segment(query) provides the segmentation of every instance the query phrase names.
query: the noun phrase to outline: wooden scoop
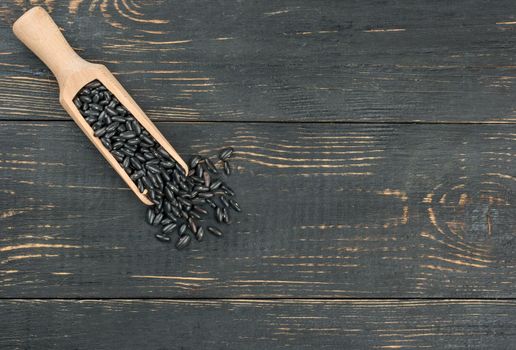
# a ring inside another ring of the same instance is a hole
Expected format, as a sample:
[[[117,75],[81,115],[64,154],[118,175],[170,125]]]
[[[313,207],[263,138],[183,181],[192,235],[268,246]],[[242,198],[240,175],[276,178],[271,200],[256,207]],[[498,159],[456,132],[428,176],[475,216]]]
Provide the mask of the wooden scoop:
[[[34,7],[21,16],[13,25],[13,30],[16,36],[48,66],[57,79],[60,89],[60,103],[90,140],[143,203],[147,205],[153,205],[150,199],[146,196],[146,192],[140,193],[137,186],[123,168],[108,150],[102,144],[99,138],[94,136],[94,132],[74,104],[73,99],[79,91],[87,84],[95,80],[99,80],[174,159],[188,174],[188,166],[117,80],[104,65],[90,63],[78,56],[76,52],[72,49],[49,14],[42,7]]]

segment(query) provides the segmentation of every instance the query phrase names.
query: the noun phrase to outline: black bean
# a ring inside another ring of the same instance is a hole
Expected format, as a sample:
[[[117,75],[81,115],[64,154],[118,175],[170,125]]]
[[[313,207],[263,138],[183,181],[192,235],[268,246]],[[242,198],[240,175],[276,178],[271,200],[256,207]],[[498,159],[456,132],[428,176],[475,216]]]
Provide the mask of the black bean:
[[[153,174],[148,172],[147,175],[150,179],[152,184],[153,184],[153,187],[160,188],[164,185],[159,177],[159,176],[160,175],[156,176],[158,174]]]
[[[164,217],[163,218],[163,213],[161,212],[159,212],[155,217],[153,221],[152,225],[156,226],[160,224],[160,223]]]
[[[100,87],[102,84],[97,80],[95,80],[86,85],[88,89],[89,88],[94,89]]]
[[[143,168],[143,167],[140,161],[135,157],[131,157],[130,160],[131,165],[136,169],[138,170],[142,170]]]
[[[132,130],[138,135],[140,135],[142,131],[142,130],[139,123],[136,121],[132,121]]]
[[[99,112],[99,114],[103,111],[103,107],[95,103],[90,103],[90,109],[94,111]]]
[[[241,208],[239,204],[239,203],[232,199],[230,199],[229,202],[230,206],[235,210],[238,212],[242,211],[241,210]]]
[[[123,147],[124,145],[124,143],[122,142],[117,142],[113,144],[113,148],[116,150],[117,150]]]
[[[140,153],[135,153],[135,158],[137,158],[141,163],[142,161],[142,163],[146,161],[146,160],[142,154]]]
[[[98,118],[100,114],[99,112],[88,109],[90,110],[84,111],[81,114],[86,117],[91,117]]]
[[[73,99],[73,102],[78,109],[80,109],[82,106],[82,101],[77,97]]]
[[[146,220],[148,224],[152,225],[154,221],[156,214],[154,212],[153,208],[148,208],[146,214]]]
[[[208,225],[207,229],[209,232],[218,237],[221,237],[223,234],[223,232],[219,229],[215,227],[209,226]]]
[[[197,230],[196,234],[195,232],[195,237],[198,242],[199,240],[199,242],[203,240],[204,234],[204,229],[201,225]]]
[[[211,177],[207,171],[205,173],[204,171],[203,177],[204,181],[204,185],[207,187],[210,187],[211,183]]]
[[[124,123],[126,121],[125,118],[124,118],[120,116],[112,116],[112,120],[117,122]]]
[[[190,161],[190,168],[195,168],[198,164],[201,159],[201,157],[199,156],[194,156]]]
[[[168,224],[162,228],[162,233],[167,234],[171,233],[177,226],[177,224],[175,223],[170,223]]]
[[[218,171],[214,165],[208,157],[207,159],[206,157],[205,162],[207,166],[208,170],[214,174],[218,174]]]
[[[208,212],[206,210],[199,206],[193,206],[192,211],[196,212],[202,215],[206,215]]]
[[[176,249],[180,250],[183,249],[188,246],[191,240],[190,236],[188,235],[184,235],[180,236],[176,243]]]
[[[146,152],[144,152],[143,155],[145,159],[145,161],[153,159],[155,159],[155,157],[152,153]]]
[[[85,102],[83,103],[88,103],[88,104],[92,102],[92,99],[88,96],[84,95],[80,95],[82,96],[79,96],[80,101]]]
[[[100,101],[100,96],[97,92],[96,94],[94,94],[92,98],[92,102],[96,104]]]
[[[115,122],[112,123],[106,127],[106,131],[109,132],[116,130],[117,128],[120,124],[120,123],[115,121]]]
[[[227,208],[223,208],[222,211],[222,216],[223,222],[227,223],[231,223],[230,222],[229,214]]]
[[[195,221],[190,217],[188,220],[188,224],[191,232],[195,234],[197,231],[197,225]]]
[[[192,204],[191,202],[186,199],[182,197],[178,197],[177,200],[182,204],[186,206],[191,206]]]
[[[141,179],[141,178],[137,180],[137,186],[140,193],[144,192],[145,188]]]
[[[152,172],[157,174],[158,173],[160,172],[160,168],[159,167],[152,164],[146,164],[145,167]]]
[[[109,105],[105,107],[105,110],[107,114],[113,117],[117,116],[119,114],[115,111],[117,110],[114,110],[112,106],[113,102],[113,100]]]
[[[185,175],[184,169],[178,164],[176,162],[175,169],[177,171],[183,176]]]
[[[172,212],[176,218],[177,216],[178,218],[182,216],[181,213],[181,211],[175,206],[173,207],[172,208]]]
[[[175,166],[175,162],[169,161],[161,161],[160,165],[163,167],[168,169],[169,168],[174,168]]]
[[[165,186],[164,192],[166,196],[170,201],[174,200],[174,195],[171,189],[167,186],[166,188]]]
[[[230,176],[232,171],[231,172],[231,167],[229,162],[228,161],[224,161],[223,163],[224,169],[225,174],[228,176]]]
[[[167,183],[171,181],[171,177],[169,175],[165,170],[166,169],[161,168],[160,170],[160,174],[163,180]]]
[[[85,118],[85,119],[89,125],[91,125],[97,121],[97,118],[93,117],[89,117]]]
[[[207,201],[205,202],[209,204],[208,205],[214,209],[218,208],[217,207],[216,203],[211,200],[211,199],[208,198],[204,201]]]
[[[149,137],[143,133],[139,136],[141,140],[148,144],[152,146],[153,144],[154,146],[154,141]]]
[[[125,157],[125,158],[122,163],[122,165],[124,168],[128,168],[130,163],[130,157]]]
[[[187,224],[182,224],[180,227],[178,232],[180,236],[185,234],[187,228]]]
[[[174,193],[178,193],[180,191],[179,188],[178,188],[172,183],[170,181],[167,185]]]
[[[131,139],[135,137],[136,137],[136,133],[133,131],[125,131],[120,134],[120,138],[121,137],[124,139]]]
[[[115,158],[116,159],[120,162],[122,162],[125,157],[125,155],[117,150],[112,150],[111,153]]]
[[[209,188],[212,191],[217,189],[222,185],[222,181],[221,180],[217,180],[211,184]]]
[[[206,201],[207,200],[203,198],[199,198],[197,197],[192,199],[191,198],[191,203],[194,204],[204,204]]]
[[[120,153],[121,152],[126,155],[130,157],[133,157],[135,154],[135,152],[125,146],[124,147],[120,149]]]
[[[155,237],[159,240],[163,242],[170,242],[171,240],[170,236],[169,236],[162,234],[159,233],[155,234]]]
[[[224,184],[221,186],[225,193],[231,196],[234,196],[235,194],[235,193],[230,187],[225,184]]]
[[[113,149],[112,148],[112,146],[108,138],[104,137],[100,139],[102,140],[101,141],[105,148],[107,148],[109,150]]]
[[[123,106],[117,106],[115,109],[118,114],[123,116],[124,115],[128,112],[127,111]]]
[[[141,178],[145,175],[144,171],[140,170],[137,171],[136,171],[131,175],[131,179],[134,181],[135,181]]]
[[[178,219],[177,217],[173,215],[170,211],[166,211],[165,213],[168,218],[173,222],[176,222],[177,224]]]
[[[144,185],[147,189],[151,189],[155,186],[153,186],[151,181],[148,176],[144,176],[143,178],[142,176],[142,181]]]
[[[204,173],[204,169],[202,165],[203,164],[199,164],[195,169],[195,175],[200,178],[202,178]]]
[[[233,152],[234,151],[232,147],[229,147],[222,150],[219,155],[219,159],[224,160],[226,160],[230,158]]]
[[[191,217],[198,219],[201,219],[201,216],[197,213],[191,210],[192,211],[189,211],[190,218]]]
[[[219,197],[220,200],[224,207],[228,207],[229,205],[228,199],[223,195]]]
[[[172,221],[170,218],[166,217],[167,216],[165,212],[165,218],[161,221],[160,225],[161,224],[162,226],[166,226],[174,222],[176,221]]]
[[[100,138],[101,137],[106,133],[106,129],[104,126],[103,128],[97,129],[94,133],[95,136]]]
[[[170,160],[171,158],[167,151],[162,147],[159,147],[157,150],[160,155],[161,155],[166,159]]]
[[[223,213],[222,208],[218,207],[216,209],[215,215],[217,222],[221,223],[223,220]]]

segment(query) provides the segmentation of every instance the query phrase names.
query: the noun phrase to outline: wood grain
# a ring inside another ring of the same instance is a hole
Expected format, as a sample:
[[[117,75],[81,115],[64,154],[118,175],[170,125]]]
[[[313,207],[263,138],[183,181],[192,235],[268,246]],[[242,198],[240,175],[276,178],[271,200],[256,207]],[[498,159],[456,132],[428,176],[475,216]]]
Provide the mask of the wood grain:
[[[510,125],[379,125],[231,123],[159,123],[159,127],[181,154],[212,153],[224,146],[235,146],[235,174],[230,181],[244,210],[222,240],[212,237],[184,252],[178,252],[152,238],[153,229],[143,223],[144,209],[72,122],[5,122],[0,125],[0,179],[2,186],[0,193],[0,295],[4,297],[123,297],[210,297],[237,298],[260,297],[390,298],[409,297],[516,298],[515,205],[514,127]]]
[[[15,39],[11,32],[11,24],[28,6],[40,4],[50,11],[74,46],[85,58],[108,65],[153,120],[212,121],[264,121],[469,122],[515,123],[516,67],[515,2],[511,0],[488,2],[480,0],[436,3],[421,0],[388,2],[369,0],[348,2],[334,1],[283,0],[271,2],[239,1],[160,1],[158,6],[152,1],[105,0],[101,1],[31,1],[5,0],[0,2],[0,84],[0,119],[68,119],[58,104],[55,80],[47,69]]]
[[[0,301],[0,312],[10,321],[3,324],[0,334],[0,347],[12,349],[115,349],[286,349],[463,349],[511,349],[516,339],[516,301],[441,300],[437,301],[391,300],[346,301],[338,300],[212,300],[18,300]]]

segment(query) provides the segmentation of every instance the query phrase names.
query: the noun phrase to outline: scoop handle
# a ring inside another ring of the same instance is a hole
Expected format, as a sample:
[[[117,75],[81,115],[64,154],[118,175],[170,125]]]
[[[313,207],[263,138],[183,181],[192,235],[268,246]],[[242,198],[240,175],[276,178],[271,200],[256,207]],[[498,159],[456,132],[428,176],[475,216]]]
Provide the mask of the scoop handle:
[[[17,38],[21,41],[48,66],[55,76],[62,87],[64,82],[73,72],[90,64],[79,56],[68,43],[64,37],[56,24],[47,12],[42,7],[36,6],[25,13],[13,24],[13,31]]]

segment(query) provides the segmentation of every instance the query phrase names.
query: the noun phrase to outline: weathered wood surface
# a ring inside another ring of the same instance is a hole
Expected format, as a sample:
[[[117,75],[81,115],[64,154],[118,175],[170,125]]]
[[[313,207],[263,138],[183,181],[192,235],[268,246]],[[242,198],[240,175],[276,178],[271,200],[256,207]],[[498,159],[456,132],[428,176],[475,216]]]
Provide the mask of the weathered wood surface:
[[[212,237],[180,253],[151,237],[154,230],[145,224],[143,207],[72,122],[5,122],[0,125],[1,172],[0,211],[0,295],[7,297],[187,297],[466,297],[516,297],[515,198],[514,127],[509,125],[367,125],[208,123],[159,123],[160,128],[181,154],[209,153],[231,144],[237,151],[234,163],[235,173],[230,179],[244,210],[223,239]]]
[[[56,82],[47,69],[14,38],[10,26],[21,13],[31,5],[40,4],[49,10],[72,44],[86,58],[107,64],[152,118],[165,120],[214,121],[340,121],[515,122],[516,68],[516,2],[509,0],[492,1],[466,0],[449,2],[413,1],[380,2],[372,0],[356,1],[218,1],[140,1],[110,0],[31,1],[5,0],[0,2],[0,119],[68,119],[58,104]]]
[[[0,348],[28,349],[111,348],[191,349],[238,348],[511,349],[516,339],[516,208],[515,128],[516,116],[516,2],[512,1],[329,1],[158,1],[106,0],[34,1],[0,0],[0,205]],[[108,66],[182,154],[208,153],[230,144],[238,150],[232,182],[244,210],[223,239],[211,237],[181,253],[156,241],[143,219],[144,209],[59,107],[56,82],[47,69],[14,38],[10,26],[26,8],[39,4],[49,10],[74,47],[86,58]]]
[[[0,333],[0,347],[8,349],[251,349],[455,349],[512,349],[516,340],[516,301],[445,300],[437,301],[387,301],[379,300],[357,301],[329,300],[213,300],[95,300],[12,300],[0,302],[0,313],[10,321],[3,324]]]

